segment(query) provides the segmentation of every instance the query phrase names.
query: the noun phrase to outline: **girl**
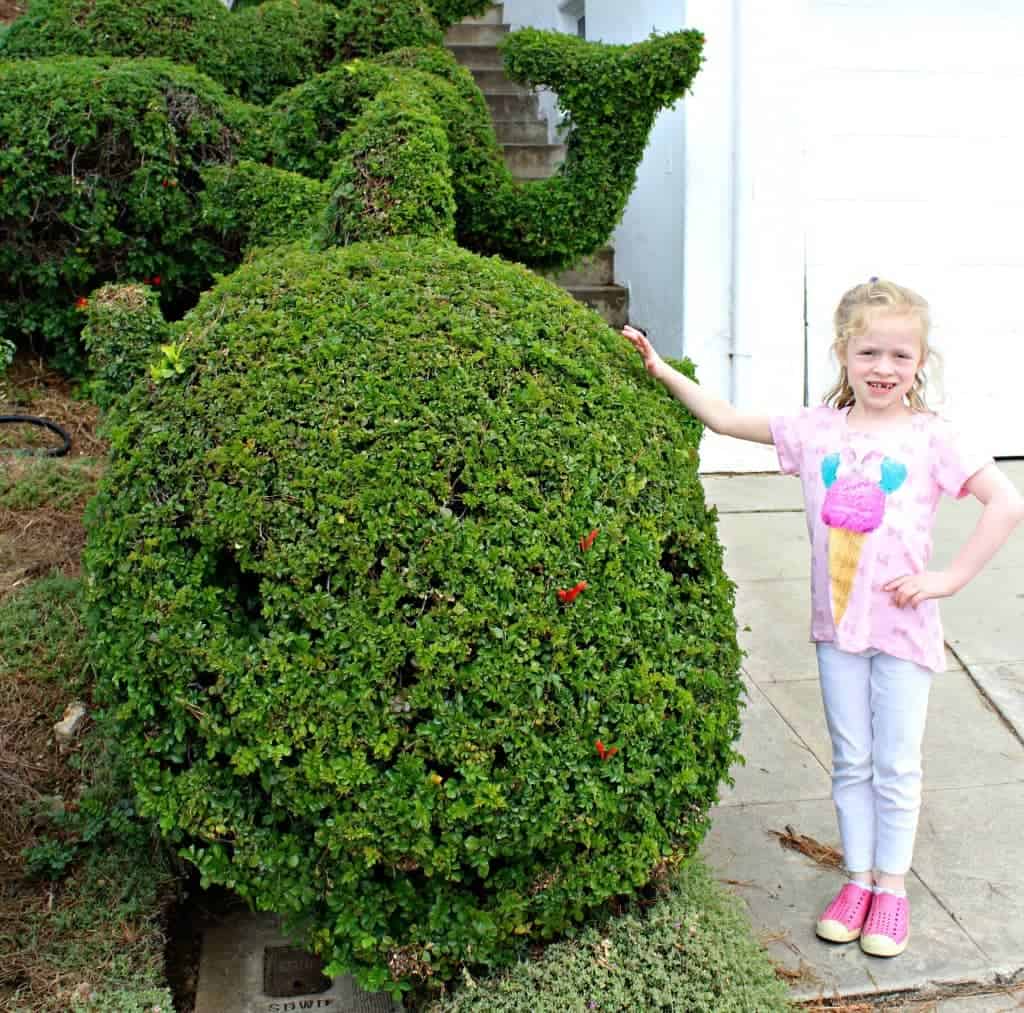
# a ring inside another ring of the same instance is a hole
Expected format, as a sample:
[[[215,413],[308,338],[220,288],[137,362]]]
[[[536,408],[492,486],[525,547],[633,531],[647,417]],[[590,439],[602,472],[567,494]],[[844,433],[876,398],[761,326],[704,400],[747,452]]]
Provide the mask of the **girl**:
[[[927,302],[911,290],[874,278],[844,294],[835,312],[833,351],[840,365],[839,379],[822,405],[774,418],[742,414],[666,364],[641,331],[627,326],[622,332],[642,356],[647,371],[714,432],[775,446],[782,473],[800,474],[812,551],[812,640],[815,644],[824,705],[833,751],[832,791],[849,879],[816,922],[817,935],[834,942],[859,941],[865,953],[892,957],[904,951],[909,937],[909,910],[903,882],[910,867],[921,799],[921,746],[932,673],[944,670],[944,643],[936,599],[952,595],[974,578],[1024,517],[1024,499],[994,463],[964,442],[950,425],[926,407],[924,369],[929,358]],[[971,493],[985,506],[975,530],[946,570],[928,570],[933,520],[941,493],[957,497]]]

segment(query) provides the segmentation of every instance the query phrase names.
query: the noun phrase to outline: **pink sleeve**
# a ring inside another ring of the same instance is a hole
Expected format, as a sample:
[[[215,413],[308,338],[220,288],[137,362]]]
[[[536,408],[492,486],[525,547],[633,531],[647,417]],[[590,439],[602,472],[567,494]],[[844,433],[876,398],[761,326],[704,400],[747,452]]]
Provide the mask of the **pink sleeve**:
[[[769,423],[779,462],[781,473],[789,475],[799,474],[803,451],[802,427],[800,423],[803,418],[802,414],[794,416],[778,416],[770,418]]]
[[[940,420],[936,426],[931,439],[932,467],[932,477],[941,491],[949,496],[960,498],[967,495],[965,484],[976,473],[992,461],[992,457],[984,452],[972,441],[966,438],[945,420]]]

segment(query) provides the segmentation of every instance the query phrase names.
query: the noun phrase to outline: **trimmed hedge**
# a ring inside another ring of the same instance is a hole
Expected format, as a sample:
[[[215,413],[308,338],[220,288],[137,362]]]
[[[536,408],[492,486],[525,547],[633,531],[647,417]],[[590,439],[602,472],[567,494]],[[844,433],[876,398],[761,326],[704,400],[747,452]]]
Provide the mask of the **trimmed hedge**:
[[[663,858],[694,849],[734,755],[741,688],[730,584],[696,471],[700,425],[649,382],[628,348],[598,317],[524,268],[481,258],[442,241],[402,239],[313,253],[293,246],[256,258],[217,285],[173,331],[185,361],[184,375],[134,387],[110,426],[112,460],[89,515],[89,611],[94,662],[132,764],[140,803],[209,881],[229,885],[257,907],[284,913],[297,936],[371,989],[507,963],[533,941],[553,938],[608,898],[643,885]]]
[[[354,61],[334,68],[284,93],[266,108],[242,103],[194,70],[157,60],[90,59],[0,63],[0,335],[44,338],[65,368],[78,362],[76,301],[100,283],[160,279],[163,311],[174,317],[187,310],[215,275],[233,268],[248,245],[310,234],[310,221],[324,206],[320,181],[334,174],[332,214],[317,229],[335,241],[406,232],[450,235],[450,184],[455,196],[455,234],[460,244],[545,267],[567,263],[605,242],[621,214],[656,106],[686,83],[699,63],[699,36],[685,32],[629,47],[607,47],[522,31],[522,49],[509,45],[507,58],[521,76],[540,75],[541,53],[576,69],[591,83],[574,92],[566,70],[549,75],[576,108],[566,165],[553,179],[517,186],[504,166],[484,99],[467,71],[440,47],[398,50],[374,61]],[[620,119],[609,118],[591,89],[621,78],[633,98]],[[418,142],[398,145],[386,136],[388,119],[399,106],[419,119]],[[271,164],[280,174],[246,165],[228,169],[241,159]],[[388,191],[385,228],[375,199]],[[355,160],[377,160],[372,180]],[[386,91],[391,112],[383,115],[376,98]],[[372,209],[373,217],[355,228],[360,208]],[[435,127],[419,133],[437,118],[443,128],[448,147]],[[430,209],[423,223],[416,223],[416,209]],[[416,174],[415,158],[431,170]],[[308,185],[288,173],[311,177]]]
[[[0,332],[14,337],[39,336],[49,343],[58,366],[73,367],[79,354],[75,338],[83,323],[77,307],[95,285],[117,280],[146,281],[161,290],[164,309],[172,315],[193,304],[214,274],[232,265],[218,245],[198,225],[202,168],[247,157],[260,159],[259,110],[229,97],[219,86],[193,69],[158,60],[136,61],[98,58],[0,63]]]
[[[214,231],[219,238],[224,259],[235,264],[250,247],[277,245],[306,236],[312,237],[320,227],[328,206],[329,186],[323,182],[295,173],[244,160],[232,166],[214,165],[201,170],[203,186],[199,199],[201,207],[200,218],[203,229]]]
[[[62,55],[166,58],[178,63],[194,65],[230,92],[251,102],[264,103],[289,87],[306,80],[340,60],[379,54],[404,46],[441,46],[444,37],[431,11],[419,0],[350,0],[333,4],[306,0],[272,0],[232,15],[219,0],[148,0],[143,5],[133,0],[31,0],[27,14],[17,20],[0,40],[0,59],[36,59]]]
[[[494,0],[429,0],[423,5],[431,12],[441,28],[446,28],[462,20],[464,17],[483,14],[491,5]],[[237,12],[259,5],[264,0],[234,0],[231,10]],[[346,7],[346,0],[325,0],[339,7]],[[378,0],[377,7],[385,11],[389,5],[382,0]]]

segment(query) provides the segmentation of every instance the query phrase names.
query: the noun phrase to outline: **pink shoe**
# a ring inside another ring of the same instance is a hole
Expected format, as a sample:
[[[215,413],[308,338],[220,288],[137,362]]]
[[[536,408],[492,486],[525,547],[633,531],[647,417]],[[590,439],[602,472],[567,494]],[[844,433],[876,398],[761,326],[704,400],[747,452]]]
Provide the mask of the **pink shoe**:
[[[871,905],[873,895],[871,889],[851,881],[845,884],[825,910],[816,925],[816,934],[826,940],[840,943],[853,941],[860,936]]]
[[[867,919],[863,925],[860,941],[861,948],[866,953],[873,956],[888,957],[899,955],[906,948],[909,937],[909,906],[907,898],[883,892],[875,894]]]

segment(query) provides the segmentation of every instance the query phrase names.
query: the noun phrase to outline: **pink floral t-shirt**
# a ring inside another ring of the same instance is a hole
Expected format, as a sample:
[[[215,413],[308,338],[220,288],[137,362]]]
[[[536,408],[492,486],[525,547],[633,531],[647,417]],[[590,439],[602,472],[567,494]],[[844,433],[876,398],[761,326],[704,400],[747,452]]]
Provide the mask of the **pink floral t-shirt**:
[[[782,473],[800,475],[812,552],[811,595],[812,606],[811,641],[833,643],[838,649],[855,653],[872,648],[939,672],[945,669],[944,642],[937,600],[928,600],[915,607],[897,608],[883,586],[891,579],[926,569],[932,552],[932,527],[941,495],[963,496],[966,481],[991,460],[961,439],[949,422],[931,413],[916,413],[903,426],[881,433],[864,433],[847,427],[847,410],[821,405],[769,421]]]

